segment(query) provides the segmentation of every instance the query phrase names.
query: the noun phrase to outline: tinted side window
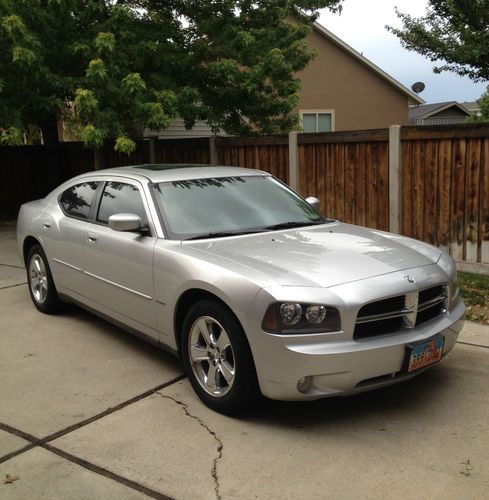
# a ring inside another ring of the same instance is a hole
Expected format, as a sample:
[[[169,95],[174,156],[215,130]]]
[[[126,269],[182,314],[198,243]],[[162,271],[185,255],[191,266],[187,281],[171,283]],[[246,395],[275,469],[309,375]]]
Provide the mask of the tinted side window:
[[[99,222],[108,223],[108,219],[111,215],[119,213],[132,213],[140,216],[144,224],[148,224],[143,203],[138,188],[130,184],[115,182],[107,182],[101,200],[97,219]]]
[[[89,216],[90,210],[99,182],[85,182],[71,187],[62,193],[60,200],[60,203],[63,209],[66,214],[75,217],[87,219]]]

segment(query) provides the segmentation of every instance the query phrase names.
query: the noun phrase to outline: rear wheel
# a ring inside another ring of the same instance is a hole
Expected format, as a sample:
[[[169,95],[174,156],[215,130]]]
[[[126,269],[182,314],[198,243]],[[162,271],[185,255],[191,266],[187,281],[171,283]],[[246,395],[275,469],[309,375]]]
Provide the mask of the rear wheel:
[[[42,312],[50,314],[58,311],[61,305],[52,277],[47,258],[41,246],[35,243],[29,250],[27,258],[27,274],[29,291],[32,301],[37,309]]]
[[[229,414],[240,412],[250,407],[255,400],[259,392],[255,369],[251,351],[244,333],[236,317],[225,307],[217,302],[204,300],[197,303],[190,309],[184,321],[182,336],[182,355],[186,372],[195,391],[204,403],[212,409],[222,413]]]

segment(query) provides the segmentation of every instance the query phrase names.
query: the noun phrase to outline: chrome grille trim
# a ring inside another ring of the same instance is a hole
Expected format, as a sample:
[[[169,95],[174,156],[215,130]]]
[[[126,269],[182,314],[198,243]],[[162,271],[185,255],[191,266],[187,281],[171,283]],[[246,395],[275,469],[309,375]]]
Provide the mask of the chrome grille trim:
[[[353,335],[354,340],[359,340],[386,334],[390,334],[415,328],[446,313],[448,309],[449,287],[445,282],[424,289],[408,292],[399,296],[381,299],[366,304],[359,310]],[[373,311],[377,314],[367,314]],[[400,307],[403,302],[404,307]],[[381,311],[383,307],[385,312]]]
[[[434,298],[421,304],[419,304],[418,308],[418,312],[420,312],[424,310],[439,304],[443,303],[446,299],[447,297],[443,295]]]
[[[372,322],[381,320],[388,319],[405,316],[414,312],[414,310],[405,308],[406,309],[381,314],[366,316],[358,316],[357,319],[356,324],[360,324]]]

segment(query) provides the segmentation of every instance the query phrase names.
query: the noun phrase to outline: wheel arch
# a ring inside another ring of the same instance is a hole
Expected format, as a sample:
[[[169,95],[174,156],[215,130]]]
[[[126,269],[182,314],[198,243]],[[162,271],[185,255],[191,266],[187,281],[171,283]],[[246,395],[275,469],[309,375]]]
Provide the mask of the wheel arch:
[[[36,244],[42,246],[41,242],[36,238],[33,236],[29,235],[24,239],[22,248],[22,252],[24,263],[27,268],[27,260],[28,254],[31,248]]]
[[[184,321],[187,311],[196,303],[202,300],[212,300],[222,305],[235,317],[243,329],[243,327],[238,316],[228,304],[221,298],[215,294],[207,290],[200,288],[191,288],[183,292],[180,296],[176,304],[174,311],[174,318],[173,325],[176,345],[179,353],[181,353],[181,334]]]

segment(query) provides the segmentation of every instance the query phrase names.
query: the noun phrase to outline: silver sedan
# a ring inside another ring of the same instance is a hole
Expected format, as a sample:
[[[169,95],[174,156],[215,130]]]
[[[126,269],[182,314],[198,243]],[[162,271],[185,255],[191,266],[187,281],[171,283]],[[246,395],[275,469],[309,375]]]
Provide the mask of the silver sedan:
[[[266,172],[232,167],[207,167],[200,165],[143,165],[87,173],[66,182],[43,199],[22,205],[17,224],[18,247],[27,267],[29,291],[34,304],[42,313],[55,313],[66,301],[73,302],[180,356],[195,392],[210,408],[231,414],[249,407],[259,394],[279,400],[307,400],[359,392],[406,380],[442,359],[454,346],[464,317],[464,304],[459,300],[454,261],[447,254],[430,245],[398,235],[351,225],[323,217],[318,211],[316,198],[304,199]]]

